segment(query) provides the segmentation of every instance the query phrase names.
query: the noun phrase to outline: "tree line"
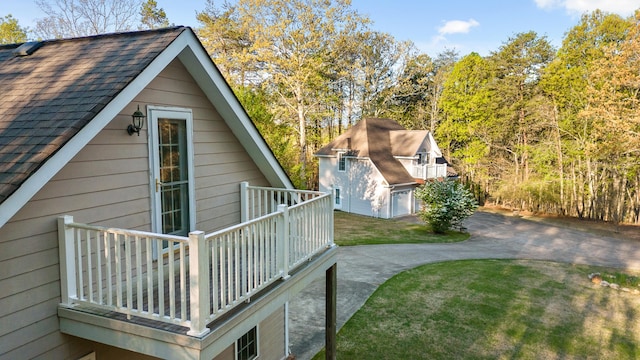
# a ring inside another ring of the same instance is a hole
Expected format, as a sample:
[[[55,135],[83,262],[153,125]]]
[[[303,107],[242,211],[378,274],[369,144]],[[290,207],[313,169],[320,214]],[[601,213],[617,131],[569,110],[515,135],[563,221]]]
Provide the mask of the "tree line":
[[[471,53],[462,57],[452,49],[433,56],[421,52],[409,41],[399,41],[385,32],[376,31],[371,20],[351,7],[350,0],[239,0],[218,5],[208,0],[204,9],[196,13],[198,36],[295,184],[304,189],[317,187],[317,166],[312,153],[364,117],[390,117],[410,129],[430,129],[448,158],[481,203],[487,200],[513,208],[611,221],[640,223],[640,119],[638,112],[640,81],[640,17],[624,17],[599,11],[584,14],[576,25],[568,30],[559,49],[533,31],[515,34],[487,56]],[[114,29],[115,19],[78,10],[85,3],[136,3],[125,12],[138,15],[138,28],[151,28],[169,25],[163,10],[152,0],[37,0],[49,17],[40,20],[33,33],[53,37],[78,36],[59,22],[74,8],[84,32],[122,31],[135,27],[134,15],[123,29]],[[28,33],[10,15],[0,19],[0,42],[24,41]],[[88,24],[109,24],[108,29]]]
[[[553,49],[544,38],[532,32],[516,35],[488,57],[469,54],[456,63],[448,77],[442,95],[443,121],[437,130],[438,138],[459,167],[466,180],[473,185],[479,197],[491,196],[495,202],[516,208],[615,222],[640,222],[640,122],[638,105],[640,85],[640,63],[637,55],[640,48],[639,17],[624,19],[616,15],[596,11],[583,15],[579,23],[568,31],[559,50]]]
[[[363,117],[389,117],[412,129],[427,129],[433,132],[440,146],[482,204],[487,198],[498,204],[519,209],[619,222],[640,222],[640,120],[638,113],[640,82],[640,41],[637,17],[626,18],[599,11],[584,14],[576,26],[569,29],[559,49],[533,31],[513,35],[487,57],[472,53],[461,57],[454,51],[446,51],[433,57],[418,51],[412,43],[398,41],[388,34],[374,30],[370,20],[351,8],[349,1],[307,0],[241,0],[216,7],[212,1],[196,16],[201,25],[198,34],[298,186],[315,187],[316,167],[310,155],[320,146]]]

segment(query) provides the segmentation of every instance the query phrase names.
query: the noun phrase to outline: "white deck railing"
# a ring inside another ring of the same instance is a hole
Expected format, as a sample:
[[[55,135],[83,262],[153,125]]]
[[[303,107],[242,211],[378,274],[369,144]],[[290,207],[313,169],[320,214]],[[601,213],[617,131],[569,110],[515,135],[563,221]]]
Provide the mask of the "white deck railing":
[[[75,223],[70,215],[59,218],[59,234],[62,304],[66,306],[87,305],[132,316],[136,316],[188,327],[190,336],[202,336],[209,332],[208,323],[251,298],[255,294],[278,280],[288,278],[290,271],[318,253],[333,245],[333,214],[330,194],[269,189],[269,195],[264,195],[267,188],[254,188],[245,184],[241,188],[243,205],[251,199],[263,199],[259,206],[255,203],[244,208],[256,210],[249,215],[261,215],[235,226],[208,234],[198,231],[191,232],[187,238],[141,231],[118,229]],[[273,208],[270,198],[287,199],[286,204],[277,205],[270,213],[262,214]]]
[[[424,179],[422,180],[431,179],[442,178],[447,176],[447,164],[434,164],[432,165],[426,164],[422,165],[416,165],[412,168],[414,169],[413,174],[414,178]]]

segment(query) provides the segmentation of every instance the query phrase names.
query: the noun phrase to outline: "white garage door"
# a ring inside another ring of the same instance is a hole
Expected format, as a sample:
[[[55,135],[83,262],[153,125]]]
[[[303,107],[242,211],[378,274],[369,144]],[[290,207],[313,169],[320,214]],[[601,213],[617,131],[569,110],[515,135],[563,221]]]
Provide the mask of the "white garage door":
[[[397,192],[392,193],[392,217],[407,215],[411,213],[411,193],[408,189],[407,191],[403,191]]]

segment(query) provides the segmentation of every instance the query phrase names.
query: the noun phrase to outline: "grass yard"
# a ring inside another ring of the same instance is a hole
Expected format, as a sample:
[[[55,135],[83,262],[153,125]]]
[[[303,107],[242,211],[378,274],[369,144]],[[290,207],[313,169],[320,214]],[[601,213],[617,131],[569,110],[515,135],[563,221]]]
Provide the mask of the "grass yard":
[[[425,265],[399,274],[380,286],[357,313],[350,319],[338,333],[337,346],[338,359],[634,359],[640,358],[640,295],[606,288],[591,283],[587,275],[592,272],[615,273],[620,270],[536,261],[484,260],[466,260]],[[314,359],[325,358],[323,352]]]
[[[431,231],[430,227],[423,223],[409,223],[406,221],[394,219],[383,219],[375,218],[353,214],[335,210],[334,214],[335,230],[334,239],[335,243],[342,246],[384,244],[415,243],[446,243],[462,241],[469,238],[469,234],[456,231],[449,231],[444,234],[436,234]]]

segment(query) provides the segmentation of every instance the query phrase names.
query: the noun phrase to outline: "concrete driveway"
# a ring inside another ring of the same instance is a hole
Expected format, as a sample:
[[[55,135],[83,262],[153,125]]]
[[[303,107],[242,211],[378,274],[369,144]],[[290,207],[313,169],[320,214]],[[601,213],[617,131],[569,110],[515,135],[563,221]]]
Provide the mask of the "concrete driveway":
[[[378,286],[397,273],[424,264],[451,260],[474,259],[531,259],[578,264],[597,265],[640,270],[640,242],[595,235],[586,232],[488,212],[477,212],[464,223],[471,235],[468,241],[449,244],[370,245],[339,248],[338,263],[337,325],[339,329],[359,309]],[[290,348],[298,360],[308,360],[324,347],[324,279],[311,284],[289,304]]]

